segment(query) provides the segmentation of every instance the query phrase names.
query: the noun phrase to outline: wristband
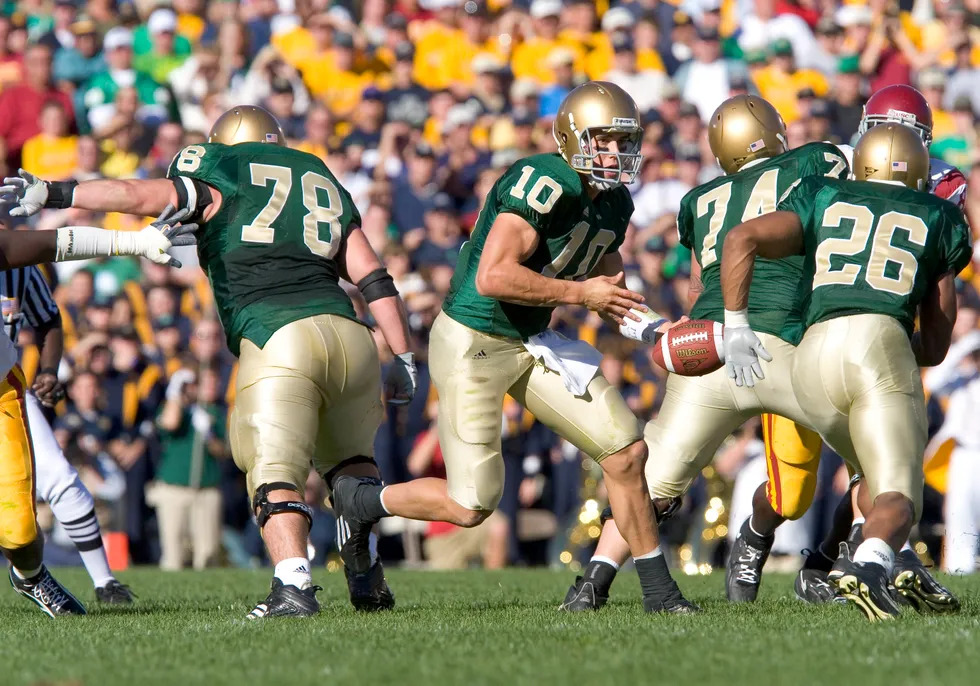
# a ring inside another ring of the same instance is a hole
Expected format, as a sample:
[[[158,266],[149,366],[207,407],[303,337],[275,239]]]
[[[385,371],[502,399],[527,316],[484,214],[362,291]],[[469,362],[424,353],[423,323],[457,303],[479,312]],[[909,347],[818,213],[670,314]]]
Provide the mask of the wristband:
[[[40,369],[36,375],[46,375],[44,374],[51,375],[56,377],[58,376],[58,372],[57,368],[51,367],[46,367]]]
[[[45,208],[62,209],[66,209],[72,207],[73,195],[75,188],[79,184],[75,181],[67,181],[65,182],[47,182],[47,187],[48,195],[44,205]]]
[[[724,324],[726,328],[746,328],[750,327],[747,308],[735,311],[724,309]]]

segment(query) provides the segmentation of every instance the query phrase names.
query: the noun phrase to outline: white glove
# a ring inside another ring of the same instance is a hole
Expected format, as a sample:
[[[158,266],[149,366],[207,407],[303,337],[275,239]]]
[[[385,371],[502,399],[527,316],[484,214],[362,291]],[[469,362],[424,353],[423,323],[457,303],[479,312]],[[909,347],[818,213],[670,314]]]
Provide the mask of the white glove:
[[[194,232],[199,228],[197,223],[182,224],[181,220],[189,214],[189,210],[185,209],[175,212],[173,206],[168,205],[155,221],[145,227],[138,232],[121,232],[117,237],[117,254],[137,255],[156,263],[180,268],[183,264],[166,252],[174,245],[187,245],[195,243]]]
[[[8,214],[13,217],[26,217],[36,214],[44,207],[48,199],[48,184],[25,170],[20,169],[17,177],[7,177],[3,179],[3,186],[0,186],[0,204],[7,205],[14,205]]]
[[[403,405],[409,403],[415,395],[418,381],[418,374],[413,353],[409,352],[394,356],[393,364],[387,375],[385,383],[390,405]]]
[[[726,374],[735,381],[737,386],[755,387],[755,377],[761,380],[765,378],[759,360],[771,361],[772,357],[749,325],[746,311],[733,312],[725,310],[724,343]]]
[[[619,331],[624,337],[651,344],[656,342],[656,335],[659,328],[669,321],[660,315],[650,310],[644,311],[640,311],[636,309],[631,309],[630,313],[639,316],[642,321],[636,321],[626,317],[622,318],[624,323],[619,326]]]
[[[166,399],[170,401],[176,401],[180,399],[184,386],[195,381],[195,376],[194,372],[188,369],[179,369],[172,374],[170,381],[166,390]]]
[[[191,422],[196,433],[209,435],[211,430],[212,422],[212,417],[202,406],[195,406],[192,411]]]

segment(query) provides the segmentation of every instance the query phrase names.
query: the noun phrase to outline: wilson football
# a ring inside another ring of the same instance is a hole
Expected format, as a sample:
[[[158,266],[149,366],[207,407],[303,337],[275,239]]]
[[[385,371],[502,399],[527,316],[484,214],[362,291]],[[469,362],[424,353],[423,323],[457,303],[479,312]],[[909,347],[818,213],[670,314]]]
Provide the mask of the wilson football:
[[[719,369],[724,363],[723,324],[708,320],[689,320],[668,330],[653,347],[652,356],[655,363],[670,372],[686,376],[700,376]]]

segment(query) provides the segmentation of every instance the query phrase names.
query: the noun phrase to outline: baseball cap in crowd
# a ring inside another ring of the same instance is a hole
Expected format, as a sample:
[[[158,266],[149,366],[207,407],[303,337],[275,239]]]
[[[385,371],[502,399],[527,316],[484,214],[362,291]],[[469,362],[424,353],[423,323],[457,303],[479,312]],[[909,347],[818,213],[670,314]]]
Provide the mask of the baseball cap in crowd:
[[[729,80],[729,86],[731,90],[742,91],[746,91],[749,89],[750,83],[747,77],[741,74],[733,74]]]
[[[573,64],[575,59],[575,55],[570,49],[563,47],[556,47],[548,55],[546,62],[547,66],[553,69]]]
[[[400,41],[394,48],[393,52],[396,60],[399,61],[410,61],[414,59],[415,51],[413,44],[409,41]]]
[[[495,74],[505,71],[506,65],[500,59],[493,55],[488,53],[480,53],[473,58],[471,62],[471,69],[476,74]]]
[[[147,28],[150,34],[156,34],[170,32],[176,32],[177,26],[177,18],[173,10],[166,8],[161,8],[153,11],[147,22]]]
[[[176,319],[171,315],[163,315],[153,320],[152,327],[155,331],[168,328],[175,328],[177,325]]]
[[[452,199],[447,193],[439,192],[434,195],[431,202],[430,210],[436,212],[442,212],[452,214],[456,214],[456,209],[455,204]]]
[[[841,6],[834,15],[834,19],[839,26],[846,28],[857,26],[871,26],[873,19],[873,13],[871,8],[865,5],[860,5],[851,4]]]
[[[684,102],[680,104],[679,113],[680,117],[690,117],[688,116],[700,117],[698,109],[696,105],[690,102]]]
[[[624,33],[618,33],[613,35],[611,42],[614,52],[634,52],[634,46],[633,41],[629,35]]]
[[[722,4],[722,0],[700,0],[699,5],[702,12],[720,12]]]
[[[270,82],[270,89],[272,93],[292,93],[293,91],[292,85],[289,80],[281,76],[274,76]]]
[[[809,113],[810,117],[814,118],[829,119],[831,114],[829,105],[825,99],[814,99],[809,108]]]
[[[533,0],[530,5],[530,14],[533,18],[538,19],[554,16],[559,16],[562,9],[562,4],[561,0]]]
[[[842,74],[856,74],[860,72],[859,55],[854,54],[840,56],[838,63],[838,72]]]
[[[132,34],[128,29],[116,26],[110,29],[105,35],[103,42],[103,46],[104,50],[109,51],[125,47],[131,48],[133,44],[133,38]]]
[[[113,295],[103,292],[97,292],[93,296],[88,305],[91,308],[107,309],[112,307],[114,300]]]
[[[758,48],[746,50],[743,54],[743,58],[746,63],[750,65],[765,63],[769,57],[767,53],[764,49]]]
[[[812,99],[816,97],[816,94],[812,88],[807,87],[797,92],[797,99]]]
[[[89,15],[85,14],[80,14],[70,26],[71,32],[75,35],[83,35],[95,33],[97,29],[96,25]]]
[[[793,56],[793,48],[791,42],[787,39],[781,38],[772,42],[769,49],[774,56]]]
[[[373,85],[365,88],[362,93],[362,100],[369,100],[384,101],[384,94],[380,89]]]
[[[512,119],[513,126],[518,127],[530,126],[532,127],[536,124],[537,119],[533,113],[526,110],[521,110],[514,113]]]
[[[969,95],[962,94],[956,97],[951,108],[953,112],[967,112],[974,113],[972,101]]]
[[[662,100],[671,100],[680,98],[680,89],[673,81],[669,81],[664,84],[661,93]]]
[[[519,100],[538,95],[539,87],[535,81],[527,78],[520,78],[513,82],[510,89],[510,95],[512,100]]]
[[[937,67],[928,67],[920,71],[918,78],[918,84],[920,89],[940,88],[944,88],[947,79],[943,70]]]
[[[334,47],[346,49],[354,49],[354,38],[350,33],[344,32],[336,32],[333,37],[333,42]]]
[[[471,108],[465,105],[455,105],[449,109],[442,127],[443,133],[448,133],[461,126],[470,126],[474,124],[476,119]]]
[[[702,26],[697,29],[698,38],[703,41],[719,41],[720,37],[717,29],[709,26]]]
[[[837,35],[842,33],[842,29],[832,17],[823,16],[819,19],[815,27],[815,33],[819,35]]]
[[[603,31],[609,33],[618,30],[631,28],[634,23],[634,18],[632,14],[628,9],[621,7],[615,7],[608,10],[603,16],[601,22],[601,27]]]
[[[389,15],[385,18],[384,23],[385,27],[394,30],[407,30],[408,22],[405,16],[397,13],[394,13]]]
[[[696,144],[688,144],[684,145],[679,145],[676,151],[676,160],[682,162],[696,162],[700,163],[702,159],[701,152]]]
[[[418,141],[414,147],[414,155],[417,157],[434,158],[435,156],[434,150],[430,144],[424,141]]]

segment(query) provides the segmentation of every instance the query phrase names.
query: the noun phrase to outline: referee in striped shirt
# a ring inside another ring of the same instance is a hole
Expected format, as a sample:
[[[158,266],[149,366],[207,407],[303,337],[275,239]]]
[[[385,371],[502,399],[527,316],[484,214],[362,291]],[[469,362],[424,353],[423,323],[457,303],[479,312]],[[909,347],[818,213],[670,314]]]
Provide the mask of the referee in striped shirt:
[[[109,567],[92,496],[79,479],[77,471],[67,461],[39,405],[51,408],[65,396],[56,376],[63,352],[63,336],[60,312],[45,278],[36,266],[6,270],[0,277],[0,300],[6,332],[15,345],[21,328],[25,322],[35,330],[40,359],[32,390],[25,398],[35,461],[37,497],[47,502],[77,549],[96,589],[97,600],[109,603],[132,603],[131,591],[115,579]]]

